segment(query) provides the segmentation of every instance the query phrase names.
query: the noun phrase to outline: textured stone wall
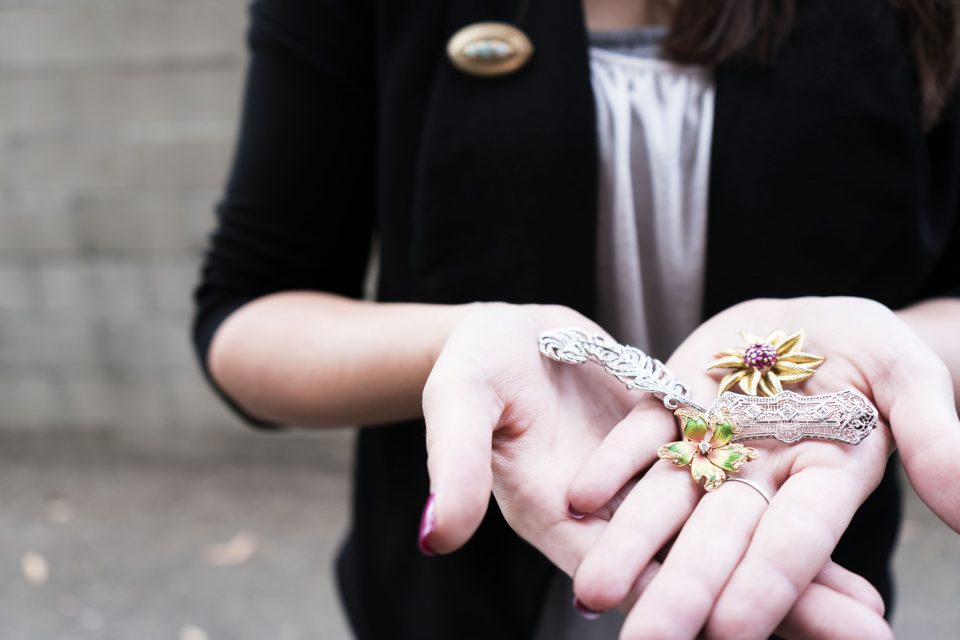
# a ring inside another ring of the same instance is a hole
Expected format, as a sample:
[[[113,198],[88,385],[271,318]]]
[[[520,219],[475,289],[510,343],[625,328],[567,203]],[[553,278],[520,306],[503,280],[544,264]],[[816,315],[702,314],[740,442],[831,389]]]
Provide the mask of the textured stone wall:
[[[187,430],[237,430],[236,421],[213,399],[198,375],[188,341],[189,299],[199,257],[232,151],[245,56],[246,5],[240,0],[0,0],[0,432],[94,432],[125,435],[161,435]]]

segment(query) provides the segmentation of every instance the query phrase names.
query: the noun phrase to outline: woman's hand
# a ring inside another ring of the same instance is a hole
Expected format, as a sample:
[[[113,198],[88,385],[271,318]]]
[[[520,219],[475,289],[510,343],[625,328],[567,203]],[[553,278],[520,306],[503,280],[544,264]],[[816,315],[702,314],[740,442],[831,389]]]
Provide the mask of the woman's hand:
[[[558,365],[541,356],[536,343],[541,331],[571,325],[602,334],[598,326],[568,308],[482,304],[475,307],[452,333],[432,370],[423,393],[432,495],[421,532],[421,546],[428,552],[447,553],[464,544],[478,527],[488,506],[491,488],[510,526],[570,576],[602,533],[618,502],[617,493],[626,482],[621,482],[602,503],[590,506],[596,517],[578,520],[568,512],[567,491],[574,476],[611,430],[624,434],[623,421],[643,395],[628,390],[598,367]],[[780,630],[820,637],[843,637],[820,612],[824,605],[869,629],[885,626],[881,617],[882,605],[876,591],[861,579],[833,565],[827,565],[802,596]],[[622,597],[636,598],[660,568],[650,555],[639,564]],[[671,422],[671,415],[661,410],[655,417]]]
[[[519,534],[538,548],[557,566],[570,575],[603,526],[598,521],[585,526],[569,516],[565,495],[571,478],[612,427],[630,411],[637,397],[597,368],[556,367],[538,353],[537,335],[547,328],[574,324],[600,333],[601,329],[580,314],[563,307],[481,304],[458,325],[444,346],[424,388],[423,408],[427,429],[428,465],[436,526],[423,541],[429,550],[444,553],[460,547],[470,538],[484,517],[492,489],[508,522]]]
[[[703,628],[709,637],[766,638],[791,611],[801,607],[798,600],[824,566],[857,508],[878,485],[896,438],[910,478],[923,499],[956,530],[960,524],[960,427],[954,407],[951,382],[943,364],[891,311],[873,302],[849,298],[759,300],[735,306],[705,323],[685,341],[668,362],[669,368],[689,385],[693,399],[708,405],[716,394],[719,377],[703,371],[714,352],[733,345],[738,331],[805,330],[810,350],[828,358],[814,376],[798,387],[805,394],[831,393],[851,386],[879,406],[880,425],[858,445],[806,440],[789,446],[775,441],[749,442],[761,455],[736,474],[762,485],[773,498],[769,506],[754,489],[740,482],[727,482],[709,495],[691,481],[689,469],[678,469],[666,461],[657,462],[628,495],[576,572],[575,591],[584,604],[601,610],[621,604],[650,560],[676,537],[659,572],[631,610],[624,627],[625,638],[693,637]],[[627,483],[655,460],[659,445],[679,439],[676,419],[653,399],[643,402],[610,433],[572,483],[569,495],[572,506],[585,514],[600,508]],[[845,621],[847,633],[863,633],[865,637],[880,637],[881,629],[868,630]],[[835,618],[837,611],[823,607],[816,615]]]

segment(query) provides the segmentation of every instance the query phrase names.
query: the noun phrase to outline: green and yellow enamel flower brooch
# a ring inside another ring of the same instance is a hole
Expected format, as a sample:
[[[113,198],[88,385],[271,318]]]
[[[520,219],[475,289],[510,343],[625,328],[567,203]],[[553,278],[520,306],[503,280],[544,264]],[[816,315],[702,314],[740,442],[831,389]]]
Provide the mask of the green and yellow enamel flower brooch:
[[[754,460],[759,456],[755,449],[739,444],[731,444],[730,440],[738,432],[738,428],[731,418],[724,412],[715,413],[708,416],[686,408],[679,408],[674,412],[679,420],[684,440],[669,443],[659,447],[658,454],[659,459],[669,460],[678,466],[689,466],[693,480],[699,484],[701,480],[705,480],[703,487],[707,491],[712,491],[720,487],[730,474],[736,473],[746,462]]]

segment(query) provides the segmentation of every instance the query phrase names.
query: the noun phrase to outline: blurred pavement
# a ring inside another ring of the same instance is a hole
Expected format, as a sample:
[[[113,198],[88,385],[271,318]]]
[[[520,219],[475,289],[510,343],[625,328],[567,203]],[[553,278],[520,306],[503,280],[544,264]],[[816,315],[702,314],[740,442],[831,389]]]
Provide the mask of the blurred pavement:
[[[0,437],[0,640],[319,640],[349,638],[333,585],[332,559],[345,527],[349,469],[349,431],[322,434],[251,435],[202,440],[197,438],[145,444],[99,438]],[[898,639],[957,639],[960,626],[960,537],[953,534],[910,494],[898,557],[900,599],[895,623]]]
[[[0,640],[319,640],[349,638],[334,588],[332,559],[345,527],[348,489],[347,431],[311,438],[271,434],[208,442],[198,440],[145,446],[92,438],[0,438],[0,636]],[[46,581],[33,560],[24,572],[23,555],[32,552],[47,562]]]

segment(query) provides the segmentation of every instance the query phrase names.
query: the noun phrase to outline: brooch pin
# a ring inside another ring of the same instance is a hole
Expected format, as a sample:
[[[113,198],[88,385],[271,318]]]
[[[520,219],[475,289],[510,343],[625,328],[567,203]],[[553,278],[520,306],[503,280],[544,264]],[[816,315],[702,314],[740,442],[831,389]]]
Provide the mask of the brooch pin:
[[[856,445],[877,426],[878,411],[863,395],[852,389],[815,396],[803,396],[787,391],[768,397],[735,394],[724,390],[708,409],[689,398],[687,387],[661,362],[635,347],[620,344],[603,335],[593,335],[575,328],[546,331],[539,336],[539,347],[542,354],[550,359],[567,364],[581,364],[593,359],[629,389],[649,392],[662,401],[663,405],[677,416],[684,440],[664,444],[658,451],[658,456],[680,466],[690,466],[695,481],[705,480],[704,488],[709,492],[718,488],[746,463],[759,457],[756,450],[738,443],[745,440],[774,439],[789,445],[807,437]],[[802,345],[802,332],[782,338],[775,349],[788,345],[784,353],[801,353],[797,344]]]
[[[518,28],[506,23],[498,22],[479,22],[464,27],[456,32],[449,40],[447,46],[447,55],[454,66],[466,74],[483,77],[489,77],[507,75],[516,71],[525,66],[533,54],[533,46],[526,34]]]

